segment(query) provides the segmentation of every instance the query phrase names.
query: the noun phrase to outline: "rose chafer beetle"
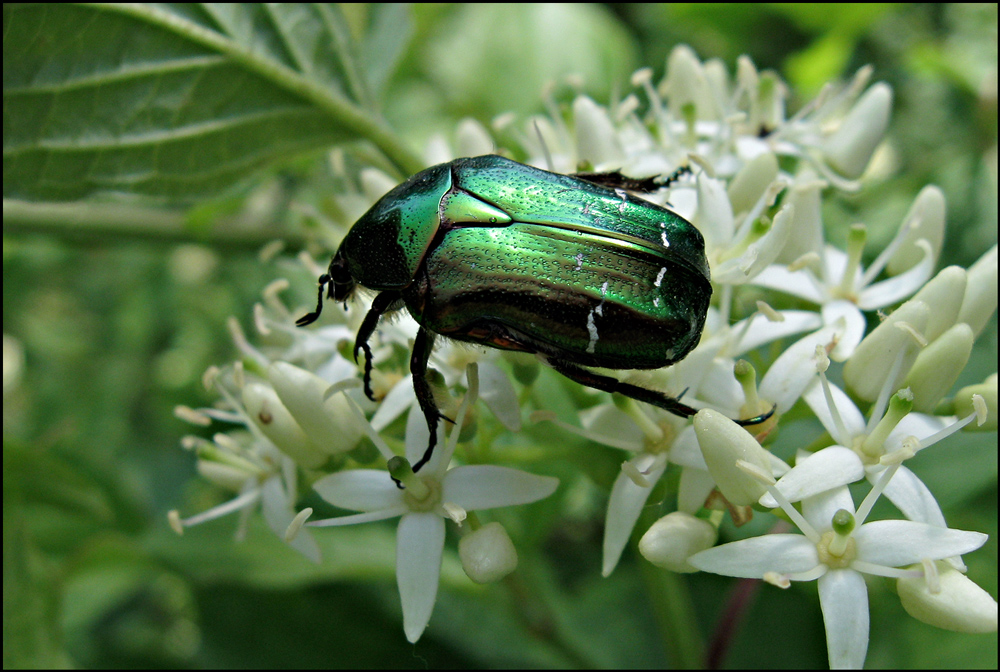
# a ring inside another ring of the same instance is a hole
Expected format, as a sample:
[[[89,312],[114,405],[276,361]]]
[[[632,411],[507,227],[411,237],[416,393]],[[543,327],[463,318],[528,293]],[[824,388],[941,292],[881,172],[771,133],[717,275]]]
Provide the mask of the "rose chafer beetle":
[[[417,471],[432,457],[440,414],[425,374],[435,335],[506,350],[534,353],[561,374],[584,385],[647,402],[684,418],[697,411],[671,396],[581,368],[656,369],[678,362],[699,343],[712,291],[702,235],[691,223],[669,210],[608,185],[618,178],[632,190],[640,183],[653,190],[664,183],[627,180],[619,175],[569,176],[538,169],[493,154],[457,160],[423,170],[387,193],[352,227],[319,282],[318,308],[296,322],[301,327],[318,319],[325,295],[338,302],[347,301],[359,285],[378,292],[359,330],[353,352],[365,351],[364,391],[370,398],[371,350],[368,343],[382,315],[405,307],[420,326],[410,360],[416,397],[431,433],[428,449],[412,470]],[[748,426],[764,421],[771,413],[738,422]]]

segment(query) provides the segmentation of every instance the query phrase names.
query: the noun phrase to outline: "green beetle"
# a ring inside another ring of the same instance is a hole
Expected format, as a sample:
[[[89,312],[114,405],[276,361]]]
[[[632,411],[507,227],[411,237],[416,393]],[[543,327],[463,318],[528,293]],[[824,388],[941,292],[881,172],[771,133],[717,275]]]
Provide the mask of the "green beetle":
[[[363,349],[366,356],[364,384],[370,398],[371,353],[368,342],[383,314],[405,307],[420,326],[411,359],[414,389],[431,434],[427,451],[412,469],[417,472],[432,456],[440,414],[425,374],[435,335],[506,350],[535,353],[561,374],[586,386],[631,397],[688,418],[697,410],[666,394],[627,383],[581,368],[656,369],[681,361],[699,342],[712,292],[703,238],[696,228],[676,213],[606,184],[618,182],[631,189],[657,189],[664,183],[628,180],[615,173],[581,176],[556,174],[494,155],[460,159],[424,170],[385,194],[351,229],[319,282],[318,308],[297,321],[299,327],[317,320],[325,297],[345,302],[359,285],[378,292],[358,332],[354,354]],[[746,425],[761,423],[769,414],[737,422]]]

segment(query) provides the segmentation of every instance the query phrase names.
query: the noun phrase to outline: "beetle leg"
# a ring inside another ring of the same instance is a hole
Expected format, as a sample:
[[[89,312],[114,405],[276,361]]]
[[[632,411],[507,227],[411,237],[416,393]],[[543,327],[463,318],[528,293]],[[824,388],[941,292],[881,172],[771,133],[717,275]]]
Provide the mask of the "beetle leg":
[[[365,367],[363,379],[365,395],[372,401],[376,401],[371,386],[372,359],[373,355],[368,341],[374,332],[381,316],[389,307],[399,299],[398,291],[385,291],[377,295],[372,304],[371,308],[366,315],[358,332],[354,347],[354,358],[357,363],[359,350],[364,350],[365,356]]]
[[[411,467],[415,473],[430,460],[437,441],[437,429],[439,420],[443,419],[454,424],[453,420],[442,414],[436,405],[430,383],[427,378],[427,366],[431,352],[433,348],[434,334],[421,326],[416,337],[411,357],[411,370],[415,394],[420,407],[425,417],[430,435],[428,446],[423,456]]]
[[[546,359],[547,363],[558,372],[574,381],[586,386],[609,392],[617,392],[631,398],[648,403],[663,409],[675,415],[686,418],[694,415],[697,410],[680,402],[678,398],[672,397],[663,393],[620,381],[614,378],[598,374],[561,360],[553,359]]]
[[[665,188],[669,187],[679,180],[680,177],[687,174],[692,174],[692,171],[689,165],[683,165],[678,168],[671,174],[659,181],[658,186],[660,188]]]
[[[547,363],[559,373],[583,385],[608,392],[617,392],[631,398],[654,405],[680,417],[688,418],[698,413],[696,409],[680,402],[680,397],[672,397],[663,393],[620,381],[614,378],[594,373],[570,363],[554,359],[546,359]],[[755,425],[765,421],[773,415],[775,407],[766,413],[752,418],[733,421],[742,426]]]

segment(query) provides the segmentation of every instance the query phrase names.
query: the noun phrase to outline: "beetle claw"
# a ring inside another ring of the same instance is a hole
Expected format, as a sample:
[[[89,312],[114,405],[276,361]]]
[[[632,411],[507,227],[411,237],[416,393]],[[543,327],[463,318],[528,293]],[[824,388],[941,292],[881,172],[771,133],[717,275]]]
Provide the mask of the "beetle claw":
[[[763,423],[772,417],[776,410],[776,405],[775,403],[768,412],[748,419],[740,419],[734,420],[739,426],[747,427]]]

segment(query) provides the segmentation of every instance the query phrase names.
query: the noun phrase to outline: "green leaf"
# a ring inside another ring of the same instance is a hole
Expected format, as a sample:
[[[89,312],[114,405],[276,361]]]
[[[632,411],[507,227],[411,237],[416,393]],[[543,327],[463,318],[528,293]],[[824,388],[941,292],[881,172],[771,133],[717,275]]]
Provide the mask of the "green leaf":
[[[334,5],[248,4],[231,5],[4,5],[3,78],[4,195],[15,199],[75,200],[98,192],[130,192],[180,198],[212,195],[263,167],[296,154],[346,140],[369,139],[405,174],[416,172],[424,166],[375,113],[375,96],[382,91],[402,48],[386,49],[390,31],[405,38],[408,18],[395,10],[374,10],[358,45],[341,11]]]

